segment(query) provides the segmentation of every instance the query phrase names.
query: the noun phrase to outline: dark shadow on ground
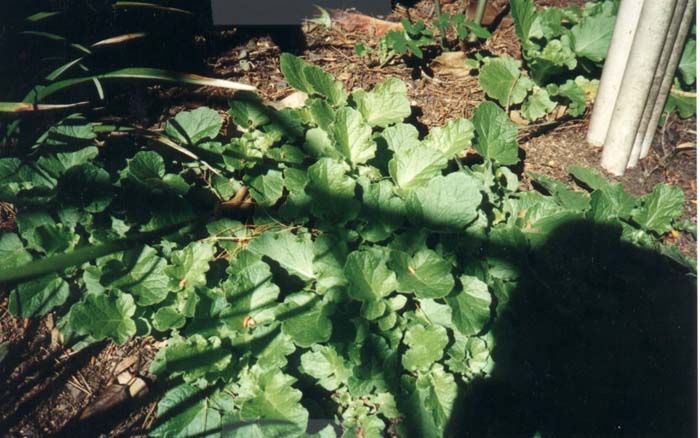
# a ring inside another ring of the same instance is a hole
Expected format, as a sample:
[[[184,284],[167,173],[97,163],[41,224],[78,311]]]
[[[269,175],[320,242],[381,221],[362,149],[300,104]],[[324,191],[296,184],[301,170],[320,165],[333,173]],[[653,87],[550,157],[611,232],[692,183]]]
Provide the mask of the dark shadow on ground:
[[[663,256],[620,242],[617,228],[578,221],[565,224],[556,230],[542,246],[523,256],[521,274],[506,300],[498,303],[500,314],[491,329],[496,343],[492,353],[496,365],[491,378],[479,380],[461,388],[464,405],[453,411],[451,436],[468,437],[543,437],[697,437],[696,281]]]

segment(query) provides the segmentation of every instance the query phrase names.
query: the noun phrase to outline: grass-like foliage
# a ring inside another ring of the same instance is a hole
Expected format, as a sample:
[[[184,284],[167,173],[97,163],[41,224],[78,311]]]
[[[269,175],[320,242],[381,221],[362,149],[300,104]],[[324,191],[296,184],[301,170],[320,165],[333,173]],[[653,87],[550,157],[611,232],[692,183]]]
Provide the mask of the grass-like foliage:
[[[630,396],[618,379],[644,387],[676,368],[689,320],[692,263],[660,239],[682,226],[683,192],[664,184],[639,199],[589,169],[571,169],[580,189],[534,174],[542,192],[519,191],[517,129],[495,102],[481,103],[471,120],[456,119],[422,134],[410,121],[411,109],[403,82],[391,78],[371,89],[348,92],[331,75],[295,56],[284,54],[280,66],[289,84],[309,95],[303,108],[273,110],[252,94],[231,101],[229,114],[238,134],[222,136],[222,115],[206,107],[180,113],[169,121],[159,142],[144,142],[144,137],[107,136],[105,127],[70,116],[41,136],[31,153],[0,159],[0,197],[18,206],[18,232],[0,236],[0,281],[12,280],[8,307],[14,315],[29,319],[56,309],[65,341],[76,348],[107,338],[117,343],[148,334],[167,340],[150,368],[169,389],[160,402],[151,436],[260,436],[377,437],[392,434],[409,437],[463,436],[470,430],[481,436],[517,436],[512,431],[567,436],[567,420],[581,433],[607,431],[608,421],[591,421],[604,410],[613,424],[650,395],[642,388]],[[514,386],[497,408],[479,399],[484,391],[498,401],[500,384]],[[658,405],[650,404],[633,413],[641,432]],[[665,328],[673,332],[661,342],[649,336]],[[567,410],[554,413],[556,397],[566,401]],[[671,394],[678,382],[666,381]]]

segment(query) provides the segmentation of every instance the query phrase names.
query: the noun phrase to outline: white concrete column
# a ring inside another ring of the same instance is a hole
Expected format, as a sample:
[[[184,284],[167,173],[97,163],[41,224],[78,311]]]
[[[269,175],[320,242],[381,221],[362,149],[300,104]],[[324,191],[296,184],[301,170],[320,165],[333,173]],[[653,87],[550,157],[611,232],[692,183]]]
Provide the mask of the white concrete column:
[[[660,96],[660,89],[667,70],[670,66],[669,62],[677,39],[678,39],[680,26],[688,1],[689,0],[676,0],[677,2],[668,31],[660,59],[656,69],[649,94],[645,104],[645,108],[642,117],[639,128],[637,132],[627,168],[632,168],[636,166],[641,153],[644,138],[650,123],[656,125],[656,121],[651,121],[652,113]]]
[[[645,106],[664,45],[676,4],[676,0],[645,1],[642,10],[625,71],[614,108],[603,150],[601,165],[614,175],[622,175],[629,161],[637,131],[640,125]]]
[[[617,97],[625,70],[644,2],[644,0],[622,0],[620,5],[610,46],[608,50],[595,103],[590,121],[587,137],[589,143],[596,146],[602,146],[605,140]]]
[[[674,78],[684,49],[687,37],[691,28],[695,21],[696,0],[688,0],[672,52],[664,77],[660,87],[659,94],[651,115],[649,124],[644,135],[641,148],[641,158],[646,157],[648,153],[656,131],[656,127],[662,113],[670,91],[672,87]]]

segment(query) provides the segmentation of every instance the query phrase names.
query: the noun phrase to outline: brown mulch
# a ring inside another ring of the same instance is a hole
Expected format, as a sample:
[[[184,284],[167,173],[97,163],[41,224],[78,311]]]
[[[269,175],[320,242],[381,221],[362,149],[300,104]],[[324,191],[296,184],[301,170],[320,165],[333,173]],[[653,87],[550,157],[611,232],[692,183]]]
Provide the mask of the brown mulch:
[[[64,349],[61,345],[53,315],[29,321],[10,317],[6,299],[0,303],[0,344],[8,341],[11,350],[0,364],[0,436],[142,436],[152,423],[158,391],[154,388],[142,398],[128,402],[106,417],[80,422],[80,415],[117,384],[115,370],[129,358],[137,358],[128,370],[151,383],[147,370],[158,345],[152,337],[131,340],[121,347],[104,341],[77,352]],[[424,131],[457,117],[470,117],[473,110],[484,98],[476,76],[457,77],[435,74],[428,68],[397,61],[380,68],[370,65],[353,52],[355,44],[373,45],[372,36],[307,25],[305,29],[306,47],[300,54],[309,61],[324,68],[344,83],[348,89],[370,87],[388,77],[398,77],[406,82],[417,126]],[[270,36],[225,31],[198,37],[212,44],[207,62],[209,75],[241,81],[257,86],[262,97],[276,102],[293,92],[279,72],[279,56],[282,51]],[[638,195],[648,193],[656,183],[663,182],[680,186],[687,196],[686,217],[695,222],[697,208],[696,173],[696,148],[687,145],[696,141],[695,118],[685,121],[671,117],[656,140],[649,157],[621,178],[610,177],[622,182],[628,191]],[[565,181],[569,180],[567,169],[572,163],[599,169],[600,150],[587,144],[585,138],[588,121],[586,116],[576,119],[563,119],[556,123],[522,129],[519,138],[524,157],[524,171],[535,171]],[[205,105],[222,110],[226,109],[229,95],[221,91],[152,87],[146,97],[130,96],[129,101],[146,126],[156,126],[182,109]],[[483,49],[493,54],[507,54],[519,58],[519,45],[514,35],[512,23],[502,20]],[[402,17],[430,19],[434,7],[432,0],[423,0],[409,8],[399,5],[387,19],[397,21]],[[14,228],[14,210],[11,205],[0,203],[0,231]],[[695,254],[695,241],[682,234],[676,242],[686,254]],[[157,100],[160,106],[154,118],[140,109],[145,106],[140,98]],[[563,6],[584,1],[538,0],[536,4]],[[459,7],[459,2],[443,6],[447,10]],[[522,186],[529,187],[529,180],[525,176]],[[482,48],[467,48],[470,53]]]

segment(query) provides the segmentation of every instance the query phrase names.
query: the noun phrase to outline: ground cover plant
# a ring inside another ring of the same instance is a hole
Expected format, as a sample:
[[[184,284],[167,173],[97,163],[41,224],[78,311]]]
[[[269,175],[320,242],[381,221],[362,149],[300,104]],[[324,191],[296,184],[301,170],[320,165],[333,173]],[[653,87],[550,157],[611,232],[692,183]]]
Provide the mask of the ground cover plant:
[[[580,116],[585,112],[587,102],[593,102],[597,90],[598,80],[612,36],[619,2],[615,1],[590,2],[583,6],[549,7],[538,10],[531,0],[510,0],[510,6],[517,36],[521,44],[522,61],[506,56],[484,58],[479,71],[480,83],[486,94],[508,110],[518,104],[521,118],[531,122],[542,118],[554,110],[558,104],[566,108],[570,116]],[[668,100],[666,112],[677,111],[681,117],[686,118],[695,114],[696,98],[691,91],[695,86],[695,35],[693,31],[687,42],[678,70],[678,76]]]
[[[0,240],[0,281],[12,283],[8,308],[13,314],[27,319],[58,309],[64,341],[78,349],[105,338],[120,344],[135,336],[151,335],[165,341],[150,369],[168,389],[159,403],[151,436],[431,436],[458,435],[468,414],[465,391],[499,374],[499,363],[511,363],[520,375],[536,374],[548,359],[539,355],[540,346],[582,336],[594,348],[613,348],[618,338],[606,336],[611,315],[621,312],[662,312],[680,335],[688,326],[687,314],[667,309],[687,308],[695,263],[664,242],[665,235],[693,227],[681,221],[684,198],[681,189],[661,183],[647,196],[634,197],[592,170],[577,167],[570,170],[580,187],[572,187],[542,175],[532,174],[541,191],[519,191],[517,128],[495,102],[480,103],[470,119],[456,118],[422,136],[410,120],[411,108],[403,81],[390,78],[369,90],[346,91],[340,82],[318,67],[286,53],[279,64],[288,84],[310,96],[300,108],[273,109],[252,93],[231,100],[229,114],[237,134],[222,134],[222,115],[206,107],[181,112],[168,121],[163,134],[175,147],[157,149],[137,136],[120,148],[100,147],[100,127],[74,114],[60,122],[27,153],[0,159],[0,197],[18,206],[18,233],[4,233]],[[656,364],[635,356],[640,366],[627,367],[628,360],[596,365],[591,376],[654,373],[667,376]],[[660,354],[674,372],[679,352],[673,341],[648,341],[641,354]],[[617,329],[619,338],[637,346],[650,330],[641,322]],[[542,389],[574,377],[550,368],[555,380],[538,383]],[[562,325],[549,327],[537,316],[553,314]],[[556,424],[537,424],[550,434],[564,431]],[[594,331],[578,332],[591,319],[601,323]],[[533,405],[547,407],[546,397],[534,398]],[[571,408],[595,409],[574,403]],[[178,149],[191,152],[185,160]],[[669,281],[679,286],[667,292]]]

